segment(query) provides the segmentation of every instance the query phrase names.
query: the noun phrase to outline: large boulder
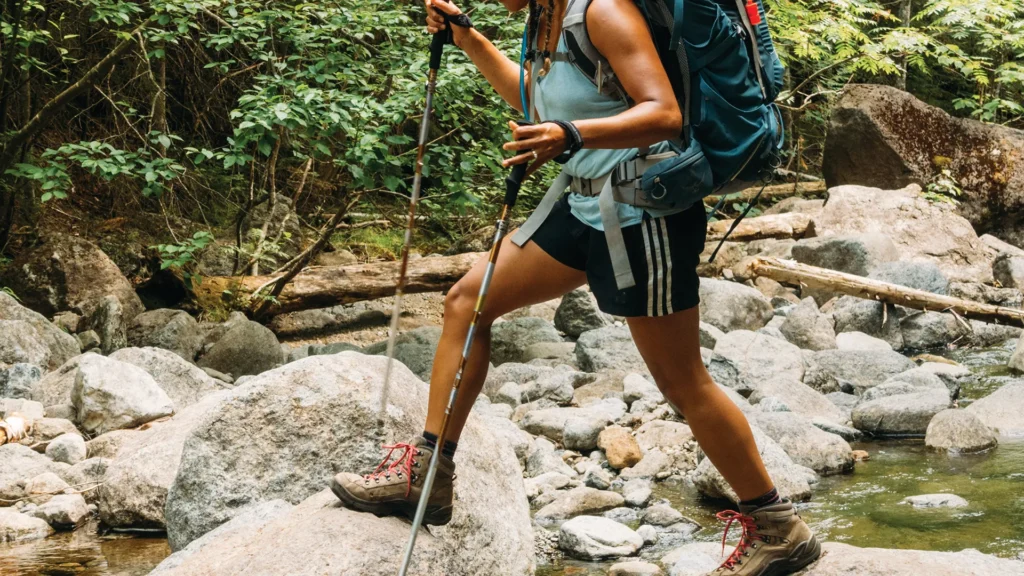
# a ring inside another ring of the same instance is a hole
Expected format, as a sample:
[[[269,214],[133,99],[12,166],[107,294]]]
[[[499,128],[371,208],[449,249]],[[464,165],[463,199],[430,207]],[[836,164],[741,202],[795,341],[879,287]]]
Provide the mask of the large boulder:
[[[396,365],[391,375],[389,403],[383,416],[377,412],[386,359],[349,352],[334,355],[309,357],[255,377],[231,391],[186,438],[179,471],[169,491],[165,512],[170,545],[177,550],[225,522],[250,503],[278,499],[299,503],[318,492],[338,470],[369,471],[382,459],[381,444],[408,440],[421,432],[428,396],[427,386],[401,365]],[[525,574],[532,566],[533,540],[521,469],[514,451],[495,437],[475,414],[470,415],[455,458],[459,468],[453,521],[435,536],[421,535],[422,550],[443,549],[451,555],[434,574]],[[329,569],[334,574],[388,574],[395,571],[400,560],[392,543],[403,540],[408,522],[339,510],[333,496],[310,498],[294,510],[307,521],[291,520],[305,536],[275,545],[274,555],[282,553],[282,546],[300,546],[288,555],[304,557],[303,567],[284,568],[271,562],[258,568],[271,573],[310,574],[323,572],[324,562],[338,562]],[[218,574],[251,574],[251,547],[220,556]],[[207,564],[193,564],[193,570],[210,570]],[[227,568],[242,560],[248,568]]]
[[[948,294],[949,281],[936,264],[929,261],[899,261],[881,264],[875,267],[869,275],[870,278],[898,285],[942,295]]]
[[[966,453],[982,451],[995,447],[998,442],[997,438],[990,428],[971,412],[964,410],[951,409],[940,412],[933,417],[926,430],[925,442],[928,447],[955,453]]]
[[[173,402],[147,372],[136,366],[90,353],[81,359],[71,393],[71,400],[76,412],[77,424],[87,433],[97,435],[113,430],[138,426],[173,413]]]
[[[867,276],[876,266],[899,259],[900,255],[892,241],[885,234],[869,232],[858,234],[826,236],[810,238],[798,241],[792,248],[793,259],[801,263],[862,276]]]
[[[494,324],[491,329],[491,362],[497,365],[507,362],[524,362],[526,349],[533,344],[548,342],[563,342],[562,337],[552,323],[544,319],[531,317],[525,317]]]
[[[197,402],[206,395],[224,388],[221,383],[193,364],[182,359],[179,355],[167,350],[153,347],[137,348],[120,349],[109,357],[112,359],[139,367],[148,373],[173,402],[175,410],[180,410]]]
[[[93,313],[107,295],[114,295],[121,304],[124,318],[129,321],[144,310],[144,306],[130,283],[105,253],[89,241],[77,237],[65,235],[51,235],[41,245],[22,252],[0,277],[0,283],[12,289],[26,306],[47,316],[52,316],[60,311],[71,310],[88,317]]]
[[[647,372],[646,366],[632,338],[628,326],[608,326],[595,330],[591,330],[583,333],[577,342],[576,351],[576,358],[580,369],[589,372],[598,372],[606,370],[618,370]]]
[[[774,398],[780,401],[792,412],[811,419],[816,418],[822,418],[838,424],[845,423],[844,412],[823,394],[795,379],[783,377],[775,377],[758,382],[753,386],[753,391],[748,399],[751,403],[756,405],[769,398]]]
[[[584,289],[576,289],[564,295],[555,313],[554,322],[555,327],[563,332],[568,336],[575,338],[589,330],[594,330],[606,326],[610,323],[605,316],[599,309],[592,293]]]
[[[246,320],[238,322],[216,341],[210,349],[199,361],[199,366],[206,367],[231,375],[235,378],[246,375],[254,375],[271,369],[283,363],[285,359],[279,342],[273,332],[258,323]]]
[[[786,378],[798,381],[803,379],[805,367],[801,350],[795,345],[782,339],[746,330],[735,330],[718,339],[714,352],[737,366],[739,370],[740,386],[746,389],[756,389],[758,383],[774,378]]]
[[[100,519],[105,525],[119,529],[166,529],[164,512],[168,491],[178,472],[184,443],[192,429],[202,424],[206,415],[226,398],[227,391],[207,396],[207,397],[176,414],[167,421],[156,423],[145,430],[124,435],[119,447],[111,453],[103,483],[98,490],[98,504]]]
[[[703,321],[725,332],[741,329],[753,331],[765,326],[774,315],[774,311],[769,299],[756,289],[734,282],[703,277],[700,282],[700,316]]]
[[[1024,437],[1024,380],[1016,380],[1006,384],[988,396],[972,403],[967,410],[975,415],[987,426],[998,431],[1001,436],[1012,437]]]
[[[9,508],[0,508],[0,544],[11,543],[45,538],[54,533],[54,529],[44,520],[23,514],[15,509]]]
[[[80,353],[79,342],[75,337],[59,329],[40,314],[23,306],[8,293],[0,291],[0,322],[5,322],[4,327],[0,329],[0,363],[13,363],[26,361],[17,359],[22,356],[44,356],[36,364],[50,371]]]
[[[135,317],[130,324],[127,331],[128,344],[134,347],[156,347],[171,351],[188,361],[192,361],[202,346],[203,336],[198,323],[191,315],[184,311],[171,309],[158,309],[145,312]]]
[[[973,330],[962,320],[950,313],[932,312],[920,312],[916,311],[901,319],[900,327],[904,342],[904,347],[912,349],[925,349],[942,347],[969,336]]]
[[[364,301],[330,307],[297,311],[276,315],[267,326],[280,337],[311,336],[319,336],[352,328],[386,325],[390,318],[391,308],[386,308],[387,301]]]
[[[848,184],[883,187],[901,187],[913,184],[924,186],[946,169],[965,192],[958,210],[979,230],[991,232],[1018,245],[1024,245],[1024,177],[1024,136],[1020,131],[999,125],[952,117],[941,109],[925,104],[907,92],[893,87],[877,85],[852,85],[846,89],[832,111],[823,157],[823,173],[829,187]]]
[[[852,422],[857,429],[879,436],[920,436],[924,435],[930,422],[935,415],[948,408],[950,404],[948,392],[944,390],[925,390],[876,398],[858,403],[852,411]]]
[[[796,414],[784,412],[756,414],[755,421],[758,427],[771,438],[799,465],[805,466],[824,476],[849,472],[855,467],[851,446],[840,436],[822,430],[813,425],[810,419]]]
[[[809,359],[805,383],[809,380],[821,381],[829,377],[834,378],[840,386],[848,391],[861,394],[868,389],[882,383],[890,377],[916,367],[915,363],[897,352],[884,350],[826,350],[813,353]]]
[[[0,499],[11,501],[28,496],[27,484],[30,479],[46,473],[62,474],[71,467],[66,464],[58,463],[24,445],[11,443],[0,446]]]
[[[401,333],[396,339],[394,354],[395,359],[402,363],[421,379],[429,380],[432,369],[434,357],[441,334],[441,328],[434,326],[425,326]],[[366,354],[387,355],[387,340],[370,345],[366,349]]]

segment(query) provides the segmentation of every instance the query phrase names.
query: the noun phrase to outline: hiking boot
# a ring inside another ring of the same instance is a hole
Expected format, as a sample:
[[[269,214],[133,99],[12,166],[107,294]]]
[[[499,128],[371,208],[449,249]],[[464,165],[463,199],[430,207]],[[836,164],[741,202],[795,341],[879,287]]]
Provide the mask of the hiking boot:
[[[421,436],[409,442],[383,447],[390,451],[373,472],[362,476],[350,473],[338,473],[330,483],[332,490],[347,507],[384,516],[401,514],[409,518],[414,518],[430,459],[434,451]],[[452,514],[454,461],[440,453],[438,467],[424,519],[426,525],[443,525],[449,522]]]
[[[723,538],[723,552],[726,537],[733,522],[739,522],[743,531],[739,543],[731,555],[711,576],[785,576],[802,569],[820,557],[820,545],[808,526],[799,516],[791,502],[784,500],[777,503],[750,510],[726,511],[718,514],[719,519],[727,522],[726,534]]]

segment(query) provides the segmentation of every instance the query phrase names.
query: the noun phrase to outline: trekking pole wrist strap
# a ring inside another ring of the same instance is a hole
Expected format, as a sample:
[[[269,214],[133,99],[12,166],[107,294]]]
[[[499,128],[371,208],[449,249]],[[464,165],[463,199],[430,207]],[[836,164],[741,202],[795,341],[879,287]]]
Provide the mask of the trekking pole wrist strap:
[[[585,145],[581,134],[578,129],[572,122],[560,120],[551,120],[550,122],[555,124],[562,128],[565,134],[566,142],[566,147],[563,153],[554,159],[557,162],[563,164],[573,157]]]
[[[446,21],[451,24],[457,26],[464,28],[472,28],[474,27],[470,18],[464,13],[462,13],[452,16],[446,16]]]

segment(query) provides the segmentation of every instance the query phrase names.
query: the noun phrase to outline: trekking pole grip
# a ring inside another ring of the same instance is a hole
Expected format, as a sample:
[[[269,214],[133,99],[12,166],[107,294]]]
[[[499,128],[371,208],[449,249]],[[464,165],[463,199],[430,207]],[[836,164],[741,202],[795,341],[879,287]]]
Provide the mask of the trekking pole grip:
[[[450,29],[446,28],[446,29],[433,34],[430,46],[430,55],[429,68],[432,70],[437,70],[440,68],[443,50],[444,46],[447,42],[447,38],[450,33]]]
[[[523,181],[527,170],[527,164],[516,164],[512,169],[511,174],[505,179],[506,187],[506,192],[504,204],[511,208],[515,205]]]

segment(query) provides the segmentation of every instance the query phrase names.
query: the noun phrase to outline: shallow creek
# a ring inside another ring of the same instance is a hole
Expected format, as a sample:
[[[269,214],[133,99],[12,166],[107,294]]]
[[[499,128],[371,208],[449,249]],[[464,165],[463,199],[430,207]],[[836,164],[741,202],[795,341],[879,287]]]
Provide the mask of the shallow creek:
[[[825,539],[866,547],[906,548],[955,551],[971,548],[1009,558],[1024,550],[1024,467],[1024,439],[1003,442],[985,455],[951,456],[926,450],[921,440],[907,440],[857,443],[852,447],[870,452],[870,460],[858,463],[853,474],[823,478],[816,488],[814,500],[800,506],[801,513]],[[0,545],[0,574],[14,576],[144,576],[170,552],[164,537],[99,535],[95,522],[69,534],[60,534],[44,540],[12,545]],[[1012,378],[1005,368],[1012,346],[989,349],[950,351],[943,354],[969,367],[977,376],[977,382],[962,391],[961,405],[985,396]],[[703,541],[721,541],[720,524],[714,516],[723,504],[705,500],[685,484],[657,484],[654,499],[663,499],[704,527],[693,537]],[[919,510],[898,503],[906,496],[938,492],[958,494],[970,502],[969,507],[956,510],[937,509]],[[603,576],[612,563],[567,561],[539,566],[537,576]],[[643,558],[656,561],[680,542],[657,545],[641,553]]]

